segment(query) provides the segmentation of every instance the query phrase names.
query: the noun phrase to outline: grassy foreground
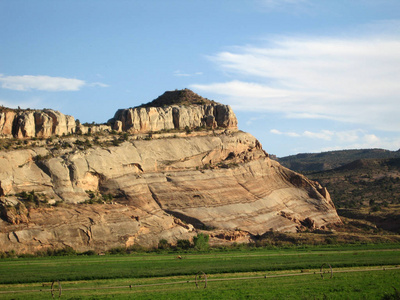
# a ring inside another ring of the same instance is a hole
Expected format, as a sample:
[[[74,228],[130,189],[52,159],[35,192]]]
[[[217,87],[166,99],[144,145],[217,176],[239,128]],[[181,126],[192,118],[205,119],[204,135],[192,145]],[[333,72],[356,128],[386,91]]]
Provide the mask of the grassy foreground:
[[[389,297],[395,295],[400,278],[400,247],[393,245],[361,245],[348,247],[344,246],[324,248],[289,249],[275,250],[260,249],[211,253],[182,253],[182,259],[178,259],[176,253],[119,255],[111,256],[84,256],[6,259],[0,260],[0,299],[51,299],[50,287],[53,280],[59,280],[62,287],[62,299],[247,299],[398,299]],[[200,270],[208,275],[208,287],[204,289],[204,281],[199,289],[194,282],[195,276]],[[323,279],[318,273],[323,263],[331,264],[334,272],[333,278],[329,278],[327,273]],[[54,284],[55,296],[58,297],[58,285]],[[157,285],[161,283],[172,283],[168,285]]]

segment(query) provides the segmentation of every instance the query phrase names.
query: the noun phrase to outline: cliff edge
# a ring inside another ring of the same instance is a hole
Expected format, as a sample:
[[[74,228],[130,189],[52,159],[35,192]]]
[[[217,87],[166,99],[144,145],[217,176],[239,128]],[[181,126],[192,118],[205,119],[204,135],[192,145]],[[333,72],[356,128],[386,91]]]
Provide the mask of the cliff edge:
[[[245,232],[248,236],[259,235],[271,230],[294,232],[309,229],[325,228],[333,224],[341,223],[327,190],[318,184],[270,159],[257,139],[251,135],[237,130],[237,120],[226,105],[221,117],[218,103],[184,104],[180,101],[161,107],[145,107],[123,110],[135,117],[134,111],[145,110],[144,116],[156,115],[158,120],[169,112],[173,124],[174,116],[173,111],[177,106],[181,112],[193,113],[188,118],[197,129],[190,131],[175,126],[170,130],[164,124],[160,132],[154,133],[157,127],[140,122],[141,127],[133,127],[134,122],[125,122],[124,133],[100,131],[90,135],[67,135],[54,138],[50,141],[26,140],[26,144],[11,149],[0,151],[0,244],[2,251],[32,252],[43,249],[70,246],[79,251],[93,250],[102,251],[112,248],[137,244],[150,247],[155,246],[161,238],[173,243],[180,239],[190,239],[199,230],[208,230],[222,232]],[[208,126],[204,121],[213,117],[218,126]],[[150,129],[154,134],[140,134]],[[117,112],[116,116],[125,115]]]

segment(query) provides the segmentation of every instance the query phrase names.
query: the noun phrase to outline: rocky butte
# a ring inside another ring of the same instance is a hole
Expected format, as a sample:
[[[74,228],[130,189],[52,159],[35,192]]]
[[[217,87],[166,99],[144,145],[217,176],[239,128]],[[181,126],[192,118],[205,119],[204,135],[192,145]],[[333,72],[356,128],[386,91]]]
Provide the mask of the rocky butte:
[[[247,241],[270,230],[290,232],[322,228],[341,222],[326,189],[305,177],[286,168],[270,158],[256,138],[249,134],[238,130],[235,114],[230,107],[201,97],[188,89],[165,93],[154,101],[139,107],[118,110],[106,125],[82,125],[72,117],[53,110],[18,110],[3,108],[0,113],[1,150],[0,155],[0,250],[21,253],[68,246],[78,251],[96,250],[101,251],[116,247],[138,245],[149,247],[156,246],[162,238],[174,244],[179,239],[190,239],[201,230],[207,230],[213,241]]]

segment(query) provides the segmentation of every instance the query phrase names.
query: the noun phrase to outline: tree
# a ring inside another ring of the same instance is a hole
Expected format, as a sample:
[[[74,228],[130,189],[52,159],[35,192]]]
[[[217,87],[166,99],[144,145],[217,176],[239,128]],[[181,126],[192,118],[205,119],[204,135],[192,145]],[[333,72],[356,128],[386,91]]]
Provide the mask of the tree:
[[[177,241],[177,246],[176,244],[177,249],[186,250],[190,248],[191,248],[191,244],[189,240],[184,239],[180,239],[178,240]]]
[[[209,248],[209,243],[208,245],[209,237],[209,236],[205,234],[201,233],[200,232],[197,236],[193,237],[194,248],[199,251],[207,251]]]

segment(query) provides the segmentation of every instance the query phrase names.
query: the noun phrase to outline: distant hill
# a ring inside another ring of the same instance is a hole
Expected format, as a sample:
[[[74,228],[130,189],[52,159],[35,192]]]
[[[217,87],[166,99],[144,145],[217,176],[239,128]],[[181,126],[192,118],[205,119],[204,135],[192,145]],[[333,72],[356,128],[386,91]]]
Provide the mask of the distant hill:
[[[359,150],[346,150],[332,151],[317,153],[305,153],[283,157],[277,159],[282,165],[297,172],[308,173],[328,170],[337,168],[360,159],[379,159],[400,158],[400,150],[396,151],[391,151],[383,149],[361,149]]]
[[[341,217],[349,218],[349,222],[357,225],[356,227],[363,227],[364,230],[370,230],[374,231],[385,230],[400,233],[400,158],[371,159],[359,159],[337,168],[330,170],[310,173],[306,176],[311,179],[317,181],[327,188],[337,209],[338,213]],[[397,154],[395,151],[391,154]]]
[[[346,230],[377,233],[383,230],[400,233],[400,151],[392,151],[381,149],[361,149],[359,150],[345,150],[316,153],[306,153],[283,157],[276,159],[284,166],[301,173],[306,174],[308,178],[317,181],[323,186],[327,188],[337,209],[339,215],[346,225]]]
[[[182,90],[166,91],[166,92],[154,100],[146,104],[142,104],[142,105],[138,107],[160,107],[174,105],[193,105],[216,104],[220,104],[216,102],[200,96],[189,89],[184,89]]]

